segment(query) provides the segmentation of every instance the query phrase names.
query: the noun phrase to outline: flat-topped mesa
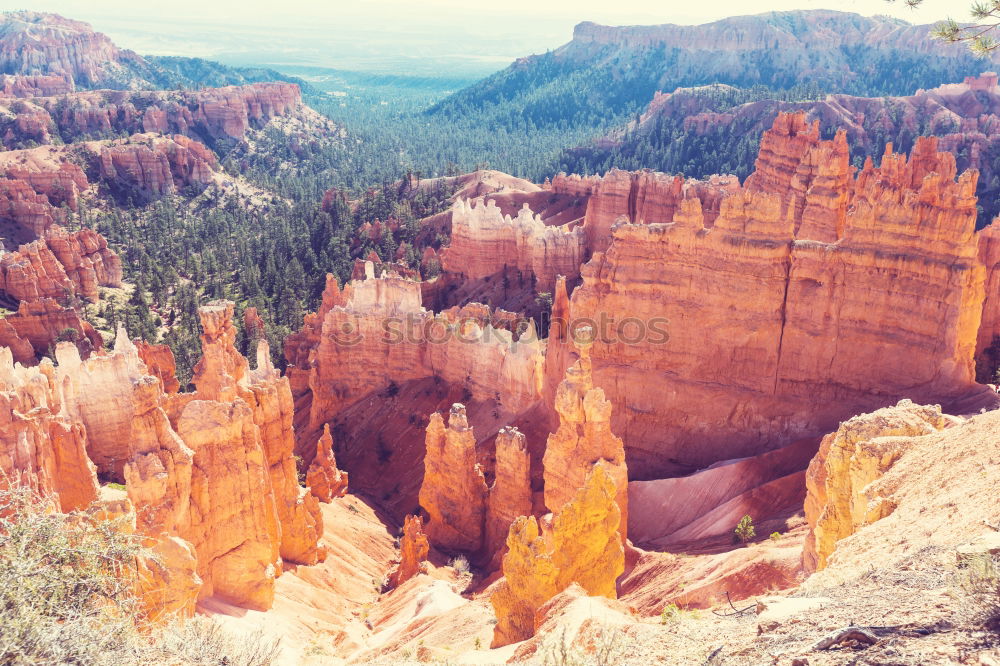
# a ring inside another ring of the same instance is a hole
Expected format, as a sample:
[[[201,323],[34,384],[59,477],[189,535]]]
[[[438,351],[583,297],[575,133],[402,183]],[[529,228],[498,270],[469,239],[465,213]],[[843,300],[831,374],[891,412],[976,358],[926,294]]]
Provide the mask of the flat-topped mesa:
[[[468,424],[465,407],[457,403],[452,406],[446,427],[440,413],[432,414],[426,432],[426,453],[424,459],[424,476],[419,495],[420,506],[428,515],[425,531],[431,543],[442,549],[473,553],[482,549],[488,490],[482,470],[477,461],[475,436]]]
[[[571,318],[599,321],[602,313],[628,313],[635,325],[617,321],[591,347],[595,385],[604,387],[612,405],[612,430],[626,441],[630,469],[636,479],[675,474],[824,432],[848,416],[908,397],[921,402],[961,400],[976,392],[973,358],[982,306],[985,271],[976,257],[974,171],[955,179],[955,159],[937,151],[934,139],[919,139],[910,159],[888,151],[879,169],[869,163],[853,177],[845,169],[842,138],[822,142],[803,118],[780,114],[763,141],[759,168],[746,185],[722,198],[718,218],[709,226],[699,198],[683,199],[667,218],[646,218],[647,224],[618,223],[612,230],[612,244],[582,268],[583,284],[573,292]]]
[[[332,422],[338,413],[371,392],[414,379],[436,376],[451,384],[465,386],[476,400],[491,400],[500,392],[505,413],[518,414],[541,399],[543,372],[543,346],[531,325],[515,340],[514,333],[504,328],[508,318],[500,314],[486,318],[480,308],[470,306],[435,314],[422,307],[420,283],[393,276],[371,277],[350,282],[341,292],[332,279],[328,284],[323,303],[317,315],[307,315],[303,329],[289,339],[290,376],[298,410],[304,410],[309,418],[299,417],[297,452],[307,464],[312,461],[323,424]]]
[[[504,214],[492,199],[484,203],[459,199],[452,208],[452,226],[451,243],[441,254],[442,269],[474,279],[486,278],[509,268],[533,275],[537,282],[536,291],[551,291],[557,274],[576,276],[585,253],[583,232],[579,227],[557,226],[546,226],[540,216],[534,214],[526,202],[514,218]]]

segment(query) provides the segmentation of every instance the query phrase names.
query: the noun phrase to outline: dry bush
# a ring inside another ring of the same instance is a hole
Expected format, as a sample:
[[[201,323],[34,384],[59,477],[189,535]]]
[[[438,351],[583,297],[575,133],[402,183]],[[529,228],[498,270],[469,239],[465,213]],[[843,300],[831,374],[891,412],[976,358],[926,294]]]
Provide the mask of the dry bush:
[[[79,663],[97,666],[124,664],[231,665],[266,666],[273,660],[278,646],[257,636],[231,636],[212,621],[202,617],[164,627],[143,625],[133,587],[137,556],[149,557],[138,538],[123,531],[117,521],[94,522],[82,516],[55,513],[52,503],[23,487],[0,488],[0,664],[10,665]]]
[[[592,636],[585,636],[583,631],[574,639],[568,635],[565,629],[557,634],[551,635],[545,639],[539,649],[539,662],[545,666],[612,666],[622,662],[628,638],[621,629],[614,629],[600,629]]]
[[[966,566],[957,570],[958,586],[966,596],[972,623],[984,626],[992,631],[1000,633],[1000,556],[985,555],[972,558]]]

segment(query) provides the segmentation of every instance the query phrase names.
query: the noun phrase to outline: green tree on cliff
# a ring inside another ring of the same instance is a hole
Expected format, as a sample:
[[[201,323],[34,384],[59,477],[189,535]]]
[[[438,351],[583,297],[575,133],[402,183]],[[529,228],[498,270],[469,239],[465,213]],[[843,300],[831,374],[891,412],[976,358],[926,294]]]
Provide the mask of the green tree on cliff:
[[[975,24],[961,24],[950,17],[936,26],[932,33],[934,37],[952,43],[966,43],[971,51],[977,55],[985,56],[1000,47],[1000,43],[996,38],[996,31],[1000,24],[1000,0],[975,0],[970,7],[970,13]],[[922,5],[925,0],[902,0],[906,5],[912,8],[916,8]],[[897,0],[887,0],[892,3]]]

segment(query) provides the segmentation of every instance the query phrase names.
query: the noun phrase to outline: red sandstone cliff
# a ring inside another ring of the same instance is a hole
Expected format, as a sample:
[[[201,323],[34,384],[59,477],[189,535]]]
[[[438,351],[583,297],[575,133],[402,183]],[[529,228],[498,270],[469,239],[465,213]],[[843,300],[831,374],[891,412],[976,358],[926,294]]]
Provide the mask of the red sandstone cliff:
[[[116,134],[156,133],[167,135],[178,134],[193,138],[206,135],[217,140],[242,139],[251,128],[259,128],[275,117],[293,115],[303,109],[300,90],[295,83],[256,83],[245,85],[187,91],[126,91],[100,90],[38,96],[25,100],[0,100],[0,108],[6,108],[12,118],[5,126],[4,145],[16,147],[30,140],[42,144],[51,144],[53,135],[86,139],[104,138]]]
[[[614,428],[627,442],[630,468],[640,479],[757,451],[823,429],[846,415],[908,395],[923,400],[948,400],[976,390],[972,361],[986,273],[976,260],[974,172],[957,177],[954,157],[937,151],[935,139],[920,139],[910,159],[887,152],[878,170],[868,163],[856,176],[846,162],[844,138],[820,142],[816,125],[805,124],[803,116],[780,116],[763,140],[757,169],[744,186],[722,198],[719,216],[710,224],[698,197],[614,229],[607,253],[597,253],[583,271],[584,283],[572,296],[573,318],[625,313],[647,323],[660,321],[666,335],[651,330],[635,345],[599,337],[592,350],[596,385],[605,387],[614,406]],[[887,340],[883,321],[890,321],[895,334]],[[668,433],[653,424],[671,422]]]

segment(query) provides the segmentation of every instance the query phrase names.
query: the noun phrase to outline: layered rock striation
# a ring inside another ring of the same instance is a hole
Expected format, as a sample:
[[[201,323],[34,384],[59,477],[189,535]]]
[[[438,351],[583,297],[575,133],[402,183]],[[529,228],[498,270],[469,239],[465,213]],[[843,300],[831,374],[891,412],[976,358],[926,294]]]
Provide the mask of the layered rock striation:
[[[302,331],[290,337],[285,352],[290,365],[288,373],[296,400],[298,444],[295,452],[308,463],[312,461],[323,425],[332,422],[340,412],[369,394],[414,379],[439,377],[450,385],[463,387],[475,400],[492,400],[499,394],[502,398],[500,418],[524,412],[541,400],[544,372],[542,346],[532,324],[516,338],[515,333],[499,325],[494,317],[484,318],[481,305],[434,314],[422,306],[421,284],[391,275],[378,278],[371,275],[364,280],[354,280],[341,291],[333,278],[328,280],[321,307],[315,315],[307,315]]]
[[[510,269],[535,277],[537,291],[552,291],[557,275],[577,276],[585,253],[583,230],[578,225],[548,226],[525,203],[516,216],[505,215],[492,198],[480,203],[460,199],[454,204],[452,211],[451,244],[441,253],[441,266],[443,270],[472,279],[486,278]]]
[[[636,478],[651,478],[707,466],[715,461],[754,453],[824,430],[846,416],[908,396],[921,401],[953,401],[978,393],[972,360],[982,306],[985,271],[976,257],[974,171],[957,178],[954,157],[937,151],[934,138],[919,139],[910,159],[888,151],[877,169],[868,161],[856,175],[844,158],[844,140],[820,141],[816,124],[807,124],[802,116],[780,115],[764,139],[756,171],[745,186],[722,198],[718,217],[709,224],[699,197],[685,198],[670,216],[614,224],[609,250],[595,253],[571,302],[571,319],[605,323],[591,349],[595,385],[604,387],[613,406],[612,429],[628,443],[629,466]]]
[[[41,144],[52,144],[58,137],[64,140],[103,139],[113,136],[153,133],[164,135],[182,135],[190,139],[214,141],[242,140],[251,129],[262,127],[274,118],[298,114],[303,108],[300,87],[291,83],[255,83],[246,85],[183,91],[129,91],[101,90],[45,95],[23,100],[0,100],[0,108],[7,107],[13,120],[4,123],[3,143],[9,148],[20,147],[29,141]]]
[[[150,134],[133,136],[125,143],[102,146],[99,155],[100,177],[113,191],[138,201],[147,201],[173,193],[187,186],[204,186],[213,182],[218,164],[215,154],[201,143],[178,134],[171,137],[160,137]]]

